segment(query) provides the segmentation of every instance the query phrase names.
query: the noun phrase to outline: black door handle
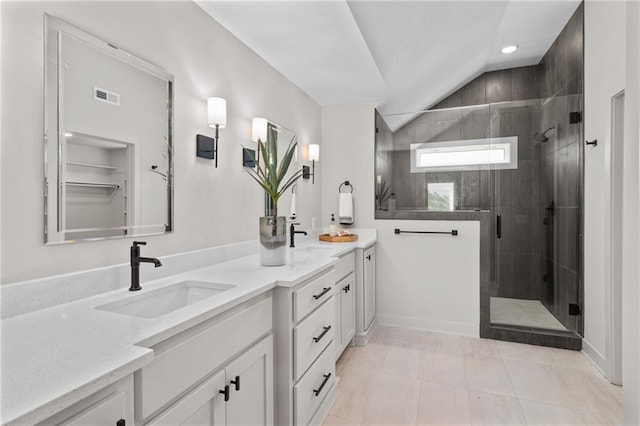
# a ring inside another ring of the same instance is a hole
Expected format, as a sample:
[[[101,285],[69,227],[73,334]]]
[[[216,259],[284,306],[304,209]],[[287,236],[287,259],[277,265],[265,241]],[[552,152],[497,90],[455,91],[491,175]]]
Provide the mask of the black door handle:
[[[240,391],[240,376],[236,376],[235,379],[236,380],[231,380],[230,383],[235,385],[235,389],[236,391]]]
[[[219,393],[224,395],[224,398],[225,402],[228,402],[230,398],[230,394],[229,385],[225,385],[224,389],[219,391]]]
[[[331,290],[331,287],[325,287],[322,292],[316,295],[313,295],[313,297],[315,300],[319,299]]]
[[[326,333],[332,328],[331,325],[327,326],[323,327],[323,331],[322,332],[318,337],[314,337],[313,340],[316,344],[317,343],[326,335]]]
[[[333,374],[329,373],[325,375],[323,375],[324,379],[322,383],[318,389],[313,390],[314,393],[316,397],[319,396],[319,395],[331,376]]]
[[[501,215],[498,214],[496,217],[496,238],[500,239],[501,237]]]

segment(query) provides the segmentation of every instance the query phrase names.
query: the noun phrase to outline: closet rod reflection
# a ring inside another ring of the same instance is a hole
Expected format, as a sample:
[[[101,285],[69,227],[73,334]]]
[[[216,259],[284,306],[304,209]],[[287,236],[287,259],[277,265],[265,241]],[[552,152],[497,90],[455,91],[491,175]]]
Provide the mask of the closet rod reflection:
[[[444,231],[408,231],[400,230],[399,228],[395,228],[394,233],[397,234],[405,233],[418,234],[442,234],[456,236],[458,235],[458,230]]]

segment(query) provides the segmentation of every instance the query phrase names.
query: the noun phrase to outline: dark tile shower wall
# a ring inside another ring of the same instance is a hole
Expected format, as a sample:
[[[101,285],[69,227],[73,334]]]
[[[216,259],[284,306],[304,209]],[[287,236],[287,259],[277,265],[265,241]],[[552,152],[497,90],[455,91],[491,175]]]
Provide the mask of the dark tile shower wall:
[[[582,218],[581,205],[582,183],[582,123],[570,123],[569,112],[583,110],[583,4],[576,11],[564,29],[539,64],[540,82],[540,92],[543,99],[541,129],[554,128],[544,150],[542,196],[547,209],[545,213],[545,245],[541,261],[543,277],[540,288],[541,300],[550,311],[569,329],[582,333],[582,321],[577,317],[568,315],[568,303],[581,304],[581,280],[582,260],[580,243],[583,239],[581,222]]]

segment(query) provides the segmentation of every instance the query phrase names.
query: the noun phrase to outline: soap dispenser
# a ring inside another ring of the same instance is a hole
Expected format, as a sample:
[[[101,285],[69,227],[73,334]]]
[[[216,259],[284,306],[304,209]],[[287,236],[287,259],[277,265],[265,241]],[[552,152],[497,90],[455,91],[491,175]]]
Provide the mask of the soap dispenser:
[[[333,237],[337,236],[337,226],[335,220],[334,214],[331,214],[331,219],[329,227],[329,236]]]

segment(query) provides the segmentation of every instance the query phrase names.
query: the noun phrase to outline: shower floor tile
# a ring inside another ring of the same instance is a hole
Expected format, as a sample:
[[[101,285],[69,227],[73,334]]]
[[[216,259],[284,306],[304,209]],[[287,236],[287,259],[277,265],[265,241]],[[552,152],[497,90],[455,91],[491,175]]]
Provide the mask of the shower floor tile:
[[[495,297],[491,297],[490,303],[491,321],[492,324],[512,325],[565,331],[567,330],[547,309],[539,300],[527,300]]]

